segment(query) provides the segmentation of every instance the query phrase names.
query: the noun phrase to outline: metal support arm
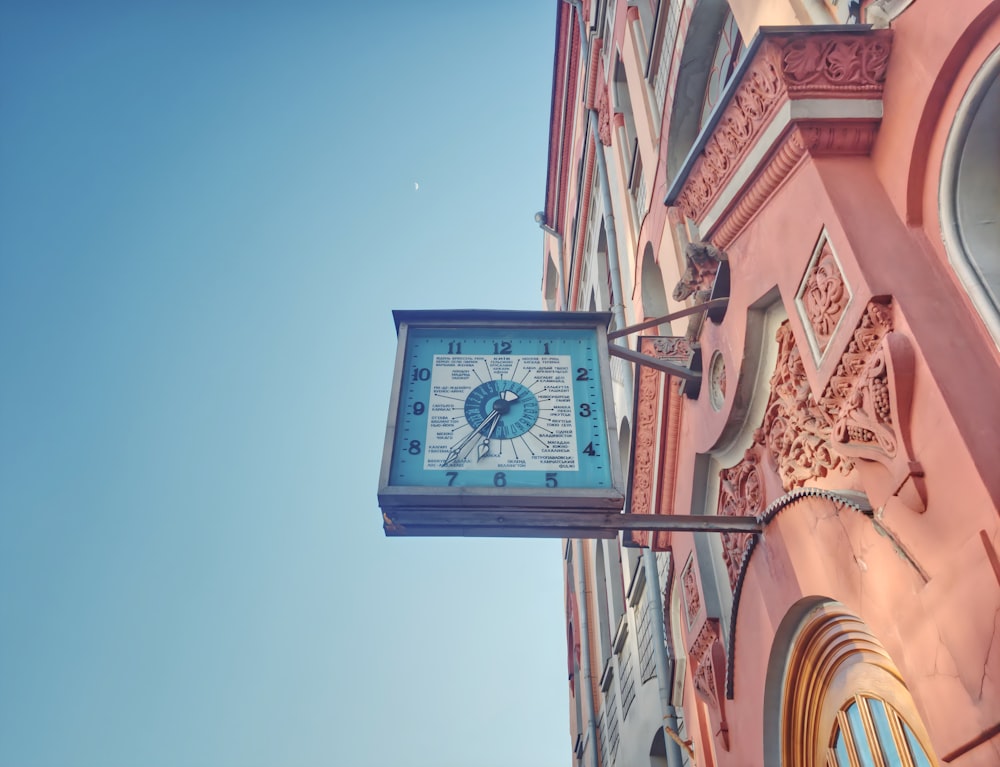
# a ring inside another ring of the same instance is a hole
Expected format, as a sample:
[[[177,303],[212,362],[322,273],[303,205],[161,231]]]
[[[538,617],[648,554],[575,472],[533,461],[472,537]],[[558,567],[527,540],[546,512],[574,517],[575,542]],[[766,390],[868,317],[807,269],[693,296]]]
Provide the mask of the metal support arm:
[[[709,300],[703,303],[688,307],[658,318],[652,319],[620,329],[608,332],[607,336],[610,341],[645,329],[688,316],[704,313],[717,309],[722,309],[728,306],[729,297],[722,297]]]
[[[611,344],[608,348],[609,354],[641,365],[645,365],[664,372],[676,377],[689,381],[700,381],[702,376],[701,372],[645,354]]]

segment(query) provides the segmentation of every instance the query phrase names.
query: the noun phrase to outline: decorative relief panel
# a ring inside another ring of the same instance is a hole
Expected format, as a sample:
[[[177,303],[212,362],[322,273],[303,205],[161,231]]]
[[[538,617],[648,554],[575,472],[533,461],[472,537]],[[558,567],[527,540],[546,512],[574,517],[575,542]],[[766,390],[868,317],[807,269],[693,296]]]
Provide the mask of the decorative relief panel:
[[[611,146],[611,127],[610,118],[609,101],[606,88],[601,88],[598,103],[598,135],[601,142],[604,146]]]
[[[682,181],[683,185],[667,203],[678,205],[688,218],[699,221],[717,199],[781,107],[790,100],[813,98],[876,99],[881,97],[891,44],[891,30],[843,33],[811,32],[792,36],[766,33],[756,55],[711,133],[703,141],[702,150]],[[813,127],[797,149],[820,152],[828,148],[841,154],[849,147],[856,152],[868,152],[875,130],[869,125],[859,126],[859,115],[826,118],[824,128]],[[845,141],[831,137],[843,130],[853,135]]]
[[[914,362],[912,349],[906,337],[893,330],[892,315],[889,306],[871,302],[824,394],[824,398],[834,416],[832,440],[836,450],[847,457],[880,463],[890,472],[889,486],[873,489],[869,494],[872,501],[881,504],[889,494],[895,494],[903,482],[910,480],[920,486],[912,488],[916,494],[907,504],[919,511],[923,510],[922,468],[913,460],[909,443],[908,421],[912,388]]]
[[[702,602],[700,592],[700,588],[694,568],[694,558],[690,556],[682,572],[681,579],[683,589],[688,627],[692,626],[701,609]]]
[[[791,40],[782,51],[781,62],[782,72],[791,92],[808,90],[811,95],[819,95],[826,91],[848,87],[855,90],[880,91],[885,78],[890,50],[889,38],[882,36],[863,37],[845,36],[813,36]]]
[[[689,650],[688,656],[693,668],[693,682],[696,691],[709,707],[713,723],[714,734],[724,750],[729,750],[728,727],[725,712],[724,683],[726,670],[725,653],[720,636],[719,625],[717,619],[705,619]]]
[[[763,481],[759,468],[759,458],[756,452],[748,451],[741,462],[720,472],[720,481],[718,514],[725,516],[751,516],[756,518],[765,508]],[[721,533],[723,556],[729,578],[731,589],[735,591],[743,557],[751,537],[751,533]]]
[[[913,352],[905,336],[893,330],[891,306],[874,300],[867,305],[836,370],[819,400],[815,399],[806,378],[802,357],[787,321],[777,331],[778,357],[771,381],[771,392],[762,425],[754,432],[754,443],[763,447],[771,468],[776,472],[786,492],[824,478],[849,474],[861,461],[878,463],[888,470],[888,479],[874,479],[870,471],[862,472],[866,491],[875,506],[899,490],[901,483],[923,476],[919,465],[912,458],[907,427],[912,387]],[[916,491],[922,497],[922,487]]]
[[[796,304],[803,319],[817,363],[822,357],[850,301],[851,293],[825,230],[821,235],[810,260],[796,296]]]
[[[833,451],[830,443],[833,421],[832,415],[821,402],[817,402],[811,393],[800,352],[790,327],[786,321],[777,331],[778,357],[770,385],[771,393],[762,425],[755,431],[754,440],[765,447],[771,468],[777,472],[785,491],[802,486],[808,481],[829,476],[835,472],[845,475],[851,470],[852,464]]]
[[[635,393],[632,459],[629,481],[629,511],[636,514],[672,513],[672,508],[656,509],[654,495],[658,480],[672,487],[659,496],[668,503],[673,499],[672,486],[680,428],[680,394],[664,374],[648,366],[639,366]],[[639,336],[637,351],[685,366],[689,365],[695,353],[694,347],[688,339],[681,337]],[[662,551],[668,544],[668,533],[653,534],[647,531],[632,531],[632,540],[640,546],[651,546]]]

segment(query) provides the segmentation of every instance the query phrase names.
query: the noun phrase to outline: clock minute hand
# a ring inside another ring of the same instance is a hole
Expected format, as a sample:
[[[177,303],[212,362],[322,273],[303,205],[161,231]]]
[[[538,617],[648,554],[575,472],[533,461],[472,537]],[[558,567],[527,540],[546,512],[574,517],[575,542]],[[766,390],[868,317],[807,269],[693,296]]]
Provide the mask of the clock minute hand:
[[[498,411],[493,411],[469,434],[467,435],[450,450],[442,465],[446,465],[454,463],[460,456],[465,446],[469,444],[477,435],[499,418],[500,414]]]
[[[493,411],[499,416],[495,418],[488,432],[482,442],[479,446],[478,451],[477,461],[488,455],[490,449],[491,439],[494,431],[500,420],[499,415],[499,411]]]

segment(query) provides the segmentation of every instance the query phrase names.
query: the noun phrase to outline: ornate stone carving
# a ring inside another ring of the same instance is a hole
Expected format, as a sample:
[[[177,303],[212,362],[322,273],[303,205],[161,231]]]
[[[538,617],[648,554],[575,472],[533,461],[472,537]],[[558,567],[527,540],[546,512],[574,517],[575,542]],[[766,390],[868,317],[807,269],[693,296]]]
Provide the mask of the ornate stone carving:
[[[763,482],[759,469],[759,458],[755,452],[748,451],[742,461],[734,466],[720,472],[720,482],[718,514],[728,516],[756,516],[764,510],[764,495]],[[729,577],[731,589],[735,591],[742,559],[751,535],[747,533],[722,533],[723,555]]]
[[[834,35],[799,37],[789,42],[783,51],[781,59],[782,71],[790,90],[799,90],[807,88],[811,91],[838,89],[849,85],[852,89],[871,90],[881,89],[887,70],[890,48],[887,40],[881,36],[848,36]]]
[[[611,146],[611,128],[609,102],[606,88],[601,88],[598,100],[598,136],[603,146]]]
[[[841,270],[825,232],[821,236],[802,281],[796,298],[808,327],[812,332],[817,359],[822,356],[846,308],[850,298],[850,292],[846,284]]]
[[[836,370],[818,401],[813,397],[794,337],[787,322],[778,329],[778,360],[771,381],[771,393],[761,427],[754,434],[755,443],[764,447],[771,468],[776,471],[786,492],[838,472],[844,476],[859,467],[871,504],[880,505],[906,485],[910,507],[923,511],[924,494],[921,467],[912,457],[907,426],[912,389],[913,352],[905,336],[893,330],[891,306],[873,300],[867,305]],[[879,465],[889,471],[878,475],[869,468]]]
[[[846,475],[853,466],[831,449],[832,417],[826,408],[813,397],[806,376],[801,354],[787,321],[777,330],[778,357],[770,385],[771,393],[762,425],[754,433],[755,442],[764,445],[772,468],[776,471],[786,491],[802,486],[808,481],[827,476],[836,470]]]
[[[687,176],[675,202],[689,219],[700,221],[717,199],[783,104],[790,100],[812,98],[865,99],[880,98],[890,51],[891,31],[850,33],[810,33],[803,35],[766,35],[756,56],[710,134],[703,141],[702,150]],[[802,149],[843,153],[868,152],[874,133],[873,119],[859,122],[859,115],[814,120],[809,130],[811,136],[801,137]]]
[[[701,608],[701,602],[700,589],[694,569],[694,558],[689,558],[685,566],[681,577],[684,594],[684,596],[688,626],[691,626],[699,613]]]
[[[660,391],[662,384],[656,370],[646,366],[640,366],[638,373],[638,381],[634,422],[634,440],[630,489],[631,493],[631,512],[639,514],[652,514],[652,491],[656,468],[656,450],[658,437],[657,420]]]
[[[634,409],[634,437],[630,479],[630,511],[636,514],[655,514],[653,491],[657,481],[657,473],[662,472],[661,481],[669,483],[674,467],[669,461],[675,460],[676,442],[679,437],[680,418],[679,395],[674,387],[664,384],[663,374],[648,366],[640,366],[638,371]],[[683,337],[639,336],[638,351],[688,367],[695,351],[690,341]],[[654,537],[650,532],[634,531],[631,539],[639,545],[663,549],[667,544],[667,533],[659,533]],[[673,494],[661,494],[661,498],[669,503]],[[659,513],[672,513],[669,508]]]
[[[728,727],[725,714],[724,679],[726,666],[724,649],[720,637],[718,621],[714,619],[707,619],[703,623],[694,641],[689,649],[688,657],[694,668],[693,679],[695,690],[710,708],[716,736],[724,749],[729,750]]]
[[[833,447],[845,456],[879,462],[894,475],[896,483],[902,482],[908,474],[923,474],[911,458],[905,421],[908,416],[914,356],[905,337],[893,331],[892,314],[888,306],[873,302],[866,307],[866,311],[824,394],[830,410],[836,414],[832,429]]]
[[[693,296],[696,303],[703,303],[709,297],[720,263],[728,260],[727,255],[708,242],[696,242],[687,244],[685,251],[685,270],[673,291],[673,298],[679,302]]]

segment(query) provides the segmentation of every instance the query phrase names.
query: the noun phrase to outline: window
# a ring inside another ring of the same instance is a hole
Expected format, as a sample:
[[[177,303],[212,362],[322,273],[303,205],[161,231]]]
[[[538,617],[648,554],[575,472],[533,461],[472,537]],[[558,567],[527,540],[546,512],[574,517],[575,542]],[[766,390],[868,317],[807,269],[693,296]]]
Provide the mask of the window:
[[[623,166],[632,170],[634,161],[637,151],[637,135],[624,64],[619,57],[616,57],[614,72],[612,93],[614,110],[623,116],[624,126],[623,148],[625,153]]]
[[[640,662],[640,680],[644,683],[654,678],[656,673],[653,639],[654,635],[646,593],[643,592],[635,603],[637,641],[639,646]]]
[[[875,753],[881,757],[881,762],[889,767],[931,767],[931,762],[912,729],[893,707],[880,698],[864,695],[857,695],[839,712],[828,752],[828,763],[834,767],[852,767],[856,765],[875,767]]]
[[[710,69],[700,124],[704,125],[710,115],[717,104],[727,84],[733,75],[746,50],[742,37],[733,14],[729,13],[723,26]]]
[[[948,137],[943,163],[940,196],[943,233],[948,252],[956,272],[994,338],[1000,343],[1000,251],[996,244],[1000,238],[998,211],[1000,207],[1000,145],[997,141],[996,126],[1000,120],[1000,49],[996,49],[990,56],[971,84],[957,111],[956,118]]]
[[[792,610],[779,627],[770,659],[765,704],[765,718],[765,762],[808,767],[930,767],[935,764],[926,731],[900,672],[884,648],[865,623],[839,603],[814,597],[802,601]]]

